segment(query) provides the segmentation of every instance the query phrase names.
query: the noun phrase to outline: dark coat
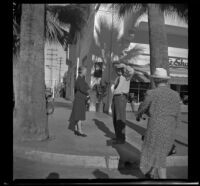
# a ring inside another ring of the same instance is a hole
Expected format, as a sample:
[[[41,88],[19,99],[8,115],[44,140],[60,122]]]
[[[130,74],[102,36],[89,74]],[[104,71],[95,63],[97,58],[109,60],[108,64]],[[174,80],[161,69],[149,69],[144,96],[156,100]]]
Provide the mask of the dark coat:
[[[147,91],[147,94],[144,101],[140,106],[138,112],[140,116],[144,113],[149,114],[149,120],[147,125],[147,129],[142,149],[140,167],[143,173],[147,173],[151,168],[151,167],[162,168],[166,167],[166,158],[174,142],[175,136],[175,130],[177,125],[180,121],[180,99],[179,94],[166,86],[162,86],[152,90]]]
[[[85,80],[85,77],[81,77],[79,75],[75,82],[75,86],[74,93],[75,91],[75,96],[73,104],[73,106],[70,118],[69,120],[70,122],[69,128],[73,130],[76,122],[80,120],[82,121],[85,120],[86,116],[86,103],[89,87]]]

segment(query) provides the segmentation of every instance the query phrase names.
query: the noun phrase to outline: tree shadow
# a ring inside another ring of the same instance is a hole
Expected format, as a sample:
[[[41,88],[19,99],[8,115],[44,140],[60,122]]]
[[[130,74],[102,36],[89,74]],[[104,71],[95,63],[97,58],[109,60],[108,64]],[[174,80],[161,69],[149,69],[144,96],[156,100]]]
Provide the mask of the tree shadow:
[[[60,178],[59,174],[55,172],[53,172],[49,173],[49,175],[45,178],[48,179],[60,179]]]
[[[142,178],[144,178],[144,176],[140,170],[139,167],[140,155],[140,151],[129,143],[127,141],[125,144],[113,145],[112,140],[113,139],[109,139],[108,141],[107,139],[107,146],[111,146],[116,149],[116,150],[118,153],[120,158],[119,161],[118,165],[118,169],[121,174],[132,175],[135,177]],[[110,130],[105,124],[105,123],[96,119],[93,119],[93,120],[98,128],[103,132],[104,132],[105,136],[109,138],[113,138],[115,135],[114,133],[110,131]]]
[[[98,169],[97,169],[93,171],[94,176],[98,179],[109,179],[109,176],[105,173],[101,171]]]

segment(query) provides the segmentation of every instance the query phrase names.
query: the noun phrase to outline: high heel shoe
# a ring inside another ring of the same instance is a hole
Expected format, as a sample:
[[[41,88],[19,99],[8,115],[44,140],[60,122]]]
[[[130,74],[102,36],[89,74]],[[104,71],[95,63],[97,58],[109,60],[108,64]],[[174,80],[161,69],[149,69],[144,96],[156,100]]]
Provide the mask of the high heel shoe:
[[[83,133],[81,133],[77,131],[77,134],[78,136],[87,137],[87,135]]]
[[[78,136],[78,131],[74,131],[74,134]]]

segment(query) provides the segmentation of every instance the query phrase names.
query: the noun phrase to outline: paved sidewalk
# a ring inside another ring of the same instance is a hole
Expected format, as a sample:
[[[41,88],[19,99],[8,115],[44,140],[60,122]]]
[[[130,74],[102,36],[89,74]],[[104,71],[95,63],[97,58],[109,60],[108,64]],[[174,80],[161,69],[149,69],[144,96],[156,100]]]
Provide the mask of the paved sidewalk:
[[[126,130],[127,140],[126,144],[112,146],[111,142],[111,138],[114,137],[112,122],[112,118],[108,115],[101,113],[91,112],[87,112],[87,119],[83,125],[83,131],[89,136],[85,138],[75,136],[72,131],[68,130],[68,121],[71,111],[72,102],[60,98],[55,100],[56,108],[54,114],[49,117],[49,129],[52,140],[41,142],[19,142],[16,136],[14,139],[14,156],[21,157],[31,160],[35,160],[48,163],[54,163],[69,166],[81,166],[86,168],[95,167],[113,169],[119,168],[121,160],[124,161],[131,161],[138,165],[142,141],[141,140],[141,136],[144,132],[146,127],[146,121],[136,122],[133,113],[127,113],[127,125]],[[187,124],[183,122],[183,124],[177,128],[177,139],[176,143],[177,147],[177,154],[168,158],[168,167],[172,167],[176,166],[180,167],[187,166],[187,128]],[[17,128],[14,128],[14,132],[17,137]]]

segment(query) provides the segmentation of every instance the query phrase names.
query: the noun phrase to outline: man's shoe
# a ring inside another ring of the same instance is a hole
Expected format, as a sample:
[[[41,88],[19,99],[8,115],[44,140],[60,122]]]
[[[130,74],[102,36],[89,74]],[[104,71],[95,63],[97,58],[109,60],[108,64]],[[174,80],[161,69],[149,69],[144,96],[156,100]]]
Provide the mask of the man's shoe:
[[[87,135],[83,133],[81,133],[78,131],[77,130],[77,135],[83,137],[87,137]]]
[[[117,138],[111,138],[112,141],[117,141]]]
[[[125,141],[119,140],[114,141],[112,144],[115,145],[121,144],[125,144]]]

